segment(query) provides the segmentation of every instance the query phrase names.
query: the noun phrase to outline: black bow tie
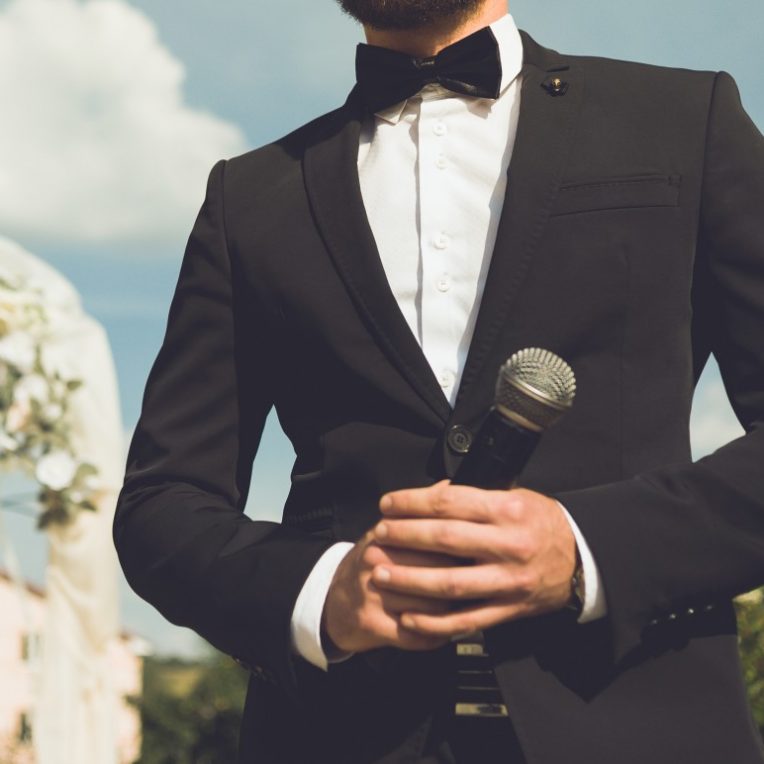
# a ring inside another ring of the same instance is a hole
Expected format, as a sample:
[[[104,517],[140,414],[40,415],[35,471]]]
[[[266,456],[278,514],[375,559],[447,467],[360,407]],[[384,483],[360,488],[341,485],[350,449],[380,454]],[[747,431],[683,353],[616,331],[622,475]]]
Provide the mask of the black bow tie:
[[[498,45],[495,36],[488,26],[440,51],[435,57],[417,58],[385,48],[363,44],[358,45],[356,57],[356,73],[358,86],[363,99],[370,112],[374,113],[413,96],[426,85],[436,83],[458,94],[496,99],[500,91],[502,72]]]

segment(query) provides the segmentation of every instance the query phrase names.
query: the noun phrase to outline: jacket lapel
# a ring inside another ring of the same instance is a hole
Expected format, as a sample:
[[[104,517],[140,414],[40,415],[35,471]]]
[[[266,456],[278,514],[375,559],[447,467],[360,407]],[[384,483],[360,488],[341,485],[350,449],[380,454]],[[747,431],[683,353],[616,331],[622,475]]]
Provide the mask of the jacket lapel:
[[[583,73],[553,52],[540,46],[522,31],[524,53],[523,82],[517,136],[509,169],[508,184],[490,267],[454,411],[445,397],[419,345],[410,330],[390,288],[364,208],[357,168],[358,145],[364,112],[355,88],[344,106],[336,112],[329,128],[307,147],[304,158],[304,173],[307,193],[318,228],[337,269],[370,330],[391,361],[442,425],[449,420],[469,421],[483,412],[486,385],[493,387],[501,358],[495,358],[500,330],[504,325],[542,235],[561,181],[574,134],[583,95]],[[568,85],[564,95],[553,95],[547,85],[556,74]]]
[[[336,112],[336,118],[330,129],[307,148],[304,157],[304,175],[308,197],[319,230],[330,254],[361,316],[393,364],[443,425],[452,411],[416,339],[410,329],[389,286],[363,203],[357,167],[357,159],[363,108],[355,89],[343,107]]]
[[[532,261],[533,254],[543,234],[550,210],[557,194],[573,139],[583,95],[583,73],[576,67],[570,66],[554,52],[540,47],[526,33],[521,32],[524,50],[523,82],[517,136],[508,172],[508,184],[495,245],[471,344],[462,377],[453,417],[456,421],[471,422],[485,412],[485,390],[492,390],[506,349],[499,343],[500,331],[506,324],[512,305]],[[567,87],[564,94],[554,94],[552,80],[558,76]]]

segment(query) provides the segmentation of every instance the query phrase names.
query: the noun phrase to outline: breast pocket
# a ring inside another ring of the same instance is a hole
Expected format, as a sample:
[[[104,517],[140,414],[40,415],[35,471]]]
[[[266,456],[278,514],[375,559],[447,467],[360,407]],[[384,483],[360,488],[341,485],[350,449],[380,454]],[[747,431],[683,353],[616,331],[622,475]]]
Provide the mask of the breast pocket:
[[[563,182],[551,213],[554,216],[559,216],[620,209],[662,207],[675,207],[679,204],[681,181],[681,176],[665,174],[649,174],[624,177]]]

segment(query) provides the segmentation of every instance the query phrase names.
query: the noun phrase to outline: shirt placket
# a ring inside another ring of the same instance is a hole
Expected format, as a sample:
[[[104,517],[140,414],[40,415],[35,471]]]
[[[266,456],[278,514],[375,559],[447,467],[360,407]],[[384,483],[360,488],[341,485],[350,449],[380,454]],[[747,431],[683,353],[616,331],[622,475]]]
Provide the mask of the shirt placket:
[[[421,102],[418,126],[418,159],[421,271],[421,314],[422,348],[447,398],[452,401],[457,374],[449,346],[449,341],[456,333],[454,318],[454,281],[457,276],[454,272],[454,249],[457,244],[454,226],[455,212],[452,208],[451,186],[455,180],[450,170],[449,119],[446,99],[429,97],[425,94]]]

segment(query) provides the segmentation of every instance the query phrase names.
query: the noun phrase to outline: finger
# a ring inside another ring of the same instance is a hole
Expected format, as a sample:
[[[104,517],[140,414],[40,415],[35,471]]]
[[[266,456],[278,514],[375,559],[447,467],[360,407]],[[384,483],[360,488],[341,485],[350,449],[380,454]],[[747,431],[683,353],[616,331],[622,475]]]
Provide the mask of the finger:
[[[432,636],[423,634],[407,629],[401,624],[399,620],[396,620],[394,636],[389,641],[389,645],[401,649],[411,651],[427,651],[436,649],[446,644],[450,641],[450,637]]]
[[[373,582],[381,589],[429,599],[434,597],[449,600],[499,598],[514,594],[516,583],[510,570],[506,566],[486,564],[470,566],[443,568],[432,568],[401,566],[377,566],[373,572]]]
[[[425,636],[448,638],[479,630],[483,630],[500,623],[530,614],[530,610],[524,602],[500,601],[493,601],[442,614],[433,614],[414,612],[402,614],[400,618],[402,627]]]
[[[464,564],[464,559],[440,553],[385,546],[375,542],[370,544],[365,553],[365,562],[370,566],[383,565],[400,565],[416,567],[452,567]]]
[[[490,523],[496,514],[497,505],[506,499],[507,491],[487,491],[468,486],[452,485],[447,480],[425,488],[405,489],[385,494],[380,501],[380,510],[385,517],[411,517],[459,519],[482,523]]]
[[[450,603],[446,600],[416,596],[397,592],[379,590],[381,608],[390,615],[397,617],[404,612],[413,611],[431,614],[444,613],[451,609]]]
[[[367,631],[374,636],[377,643],[412,651],[422,651],[435,649],[448,642],[449,638],[447,637],[424,634],[405,628],[401,623],[399,613],[389,613],[379,609],[376,615],[367,625]]]
[[[463,558],[488,557],[497,550],[497,530],[492,526],[457,520],[397,519],[385,519],[376,526],[375,533],[377,543],[388,546],[435,552]]]

